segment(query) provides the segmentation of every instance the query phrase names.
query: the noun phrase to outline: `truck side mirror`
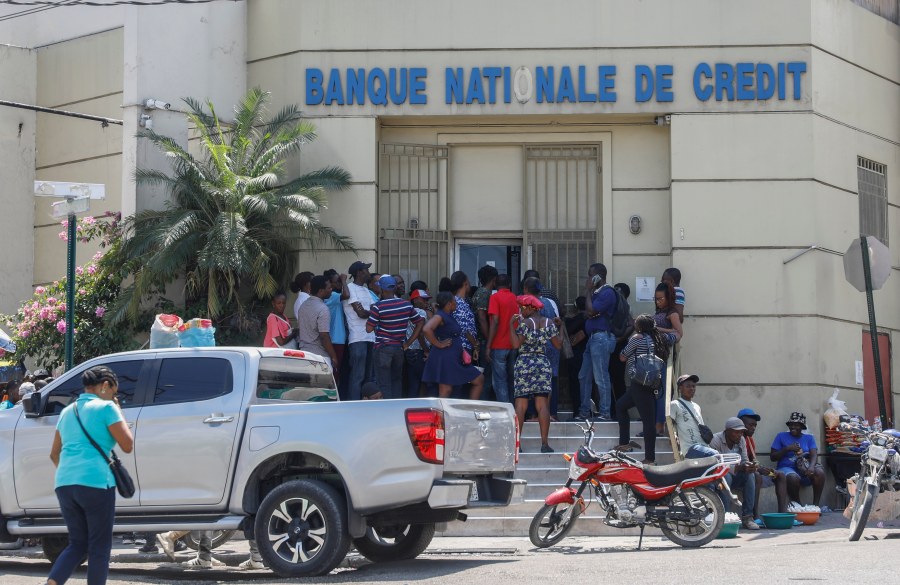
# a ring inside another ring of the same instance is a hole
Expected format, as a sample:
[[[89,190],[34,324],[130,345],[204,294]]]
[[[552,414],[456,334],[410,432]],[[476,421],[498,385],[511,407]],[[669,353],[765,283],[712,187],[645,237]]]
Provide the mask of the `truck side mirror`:
[[[38,392],[34,392],[22,398],[22,403],[26,418],[36,418],[41,415],[42,407],[42,395]]]

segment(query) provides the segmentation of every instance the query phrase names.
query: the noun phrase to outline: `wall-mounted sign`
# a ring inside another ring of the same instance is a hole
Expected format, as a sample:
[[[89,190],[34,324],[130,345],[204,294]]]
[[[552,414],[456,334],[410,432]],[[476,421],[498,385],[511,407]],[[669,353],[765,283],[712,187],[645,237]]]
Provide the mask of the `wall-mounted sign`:
[[[509,66],[461,67],[445,67],[442,76],[444,103],[450,105],[535,103],[616,103],[621,93],[636,103],[654,101],[662,103],[673,102],[676,97],[672,82],[678,73],[672,64],[634,65],[633,87],[617,87],[617,66],[612,64],[595,65],[516,67]],[[343,106],[348,105],[428,104],[429,70],[423,67],[358,68],[333,69],[307,68],[305,72],[305,105]],[[699,62],[690,72],[694,97],[700,101],[734,101],[801,100],[803,75],[807,72],[807,63],[799,61],[773,63],[755,62],[720,63]]]

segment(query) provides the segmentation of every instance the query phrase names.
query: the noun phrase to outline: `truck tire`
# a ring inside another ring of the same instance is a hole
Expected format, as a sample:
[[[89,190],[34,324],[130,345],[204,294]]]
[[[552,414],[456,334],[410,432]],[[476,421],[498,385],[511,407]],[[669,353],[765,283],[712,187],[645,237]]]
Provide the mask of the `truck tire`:
[[[353,540],[354,545],[360,554],[375,563],[397,561],[414,559],[426,549],[434,537],[435,531],[435,524],[419,524],[417,525],[408,525],[373,527],[368,528],[365,536]]]
[[[313,480],[296,480],[281,484],[265,496],[257,513],[254,527],[257,545],[265,564],[281,577],[305,577],[325,575],[338,566],[345,557],[350,547],[345,499],[332,487],[322,482]]]

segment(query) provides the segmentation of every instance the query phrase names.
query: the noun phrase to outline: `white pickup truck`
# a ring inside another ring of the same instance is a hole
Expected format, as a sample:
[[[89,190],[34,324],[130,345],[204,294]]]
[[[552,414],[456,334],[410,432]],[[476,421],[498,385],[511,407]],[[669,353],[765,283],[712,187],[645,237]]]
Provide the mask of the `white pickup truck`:
[[[131,499],[117,499],[115,532],[238,529],[255,538],[267,566],[282,577],[312,576],[328,573],[341,562],[351,545],[374,562],[415,558],[429,545],[438,524],[465,519],[465,508],[503,506],[523,501],[525,482],[513,478],[518,457],[518,439],[513,408],[504,403],[434,398],[339,402],[331,370],[321,357],[291,349],[215,348],[136,351],[105,356],[81,364],[11,410],[0,411],[0,542],[23,536],[43,536],[45,554],[53,561],[65,544],[66,530],[54,491],[54,468],[48,456],[59,412],[83,391],[80,381],[83,370],[102,363],[118,373],[121,409],[136,438],[132,454],[118,453],[135,480],[137,491]]]

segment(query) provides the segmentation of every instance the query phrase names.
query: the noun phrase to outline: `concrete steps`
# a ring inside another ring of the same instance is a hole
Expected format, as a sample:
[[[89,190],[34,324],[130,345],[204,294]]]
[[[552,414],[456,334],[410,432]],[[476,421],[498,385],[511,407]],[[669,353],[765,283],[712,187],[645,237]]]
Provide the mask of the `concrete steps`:
[[[468,521],[450,523],[446,531],[438,534],[445,536],[526,536],[533,517],[542,506],[545,497],[567,481],[569,465],[562,454],[571,454],[583,444],[583,433],[576,423],[570,422],[550,423],[548,442],[555,453],[540,453],[541,446],[539,425],[535,422],[525,422],[520,443],[523,451],[520,455],[516,477],[528,481],[524,503],[504,508],[474,509],[467,511]],[[601,520],[606,516],[596,503],[592,503],[578,520],[570,535],[575,536],[638,536],[639,529],[620,529],[607,526]],[[599,422],[595,425],[595,435],[592,447],[597,452],[607,451],[618,445],[618,424],[614,422]],[[658,464],[666,464],[674,461],[668,437],[659,437],[656,443],[656,460]],[[632,440],[643,447],[643,439],[636,435],[641,429],[640,422],[632,422],[631,428]],[[639,460],[644,458],[643,450],[636,450],[630,454]],[[660,535],[658,530],[647,528],[645,535]],[[567,420],[571,418],[571,413],[560,413],[560,418]]]

